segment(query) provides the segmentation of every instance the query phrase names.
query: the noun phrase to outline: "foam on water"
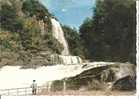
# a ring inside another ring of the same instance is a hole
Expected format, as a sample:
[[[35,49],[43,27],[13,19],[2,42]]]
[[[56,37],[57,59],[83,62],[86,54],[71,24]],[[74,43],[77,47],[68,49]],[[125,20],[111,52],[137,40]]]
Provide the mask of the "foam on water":
[[[63,60],[63,64],[81,64],[82,62],[81,58],[78,56],[67,56],[59,55],[59,57]]]
[[[104,62],[95,62],[91,63],[88,63],[88,66],[91,66],[87,68],[82,68],[83,64],[69,65],[61,65],[47,66],[40,67],[36,69],[20,69],[20,66],[4,66],[4,67],[0,69],[0,89],[15,88],[26,87],[30,87],[32,80],[36,80],[38,85],[40,86],[46,83],[47,81],[60,80],[64,78],[69,77],[75,76],[79,74],[85,70],[95,67],[104,66],[108,64],[112,64],[114,63]]]
[[[49,66],[45,67],[45,66],[35,69],[20,69],[20,66],[6,66],[1,69],[0,70],[0,89],[15,88],[26,87],[30,87],[31,84],[33,79],[35,79],[37,82],[39,86],[44,84],[48,81],[58,80],[62,79],[66,77],[69,77],[74,76],[82,72],[81,66],[79,65],[72,65],[68,66],[60,65],[57,65],[53,66]]]
[[[92,62],[90,63],[85,63],[81,64],[73,65],[61,65],[47,66],[43,66],[36,69],[21,69],[20,70],[21,66],[4,66],[4,67],[0,69],[0,89],[20,88],[25,87],[30,87],[31,83],[32,85],[32,80],[36,80],[38,86],[42,86],[42,85],[49,83],[49,87],[48,88],[48,92],[51,88],[51,84],[53,84],[48,82],[51,82],[55,80],[60,80],[68,77],[72,77],[77,75],[81,73],[86,70],[92,69],[93,68],[107,66],[107,65],[112,66],[112,64],[117,64],[113,62]],[[134,74],[134,70],[133,70],[131,65],[123,63],[122,65],[120,62],[120,67],[116,74],[116,77],[120,78],[128,75],[132,75]],[[84,64],[85,66],[84,68]]]

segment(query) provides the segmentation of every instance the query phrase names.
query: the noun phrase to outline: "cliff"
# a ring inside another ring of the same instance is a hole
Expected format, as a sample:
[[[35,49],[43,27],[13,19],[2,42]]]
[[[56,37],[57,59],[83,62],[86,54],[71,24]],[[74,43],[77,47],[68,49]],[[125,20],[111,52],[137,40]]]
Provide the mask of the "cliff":
[[[0,32],[0,66],[9,65],[30,65],[28,66],[37,65],[45,65],[50,64],[50,54],[61,54],[62,49],[63,51],[63,47],[52,35],[52,31],[51,18],[53,17],[51,13],[49,13],[48,9],[41,4],[38,0],[0,0],[1,7],[0,10],[0,17],[1,21]]]

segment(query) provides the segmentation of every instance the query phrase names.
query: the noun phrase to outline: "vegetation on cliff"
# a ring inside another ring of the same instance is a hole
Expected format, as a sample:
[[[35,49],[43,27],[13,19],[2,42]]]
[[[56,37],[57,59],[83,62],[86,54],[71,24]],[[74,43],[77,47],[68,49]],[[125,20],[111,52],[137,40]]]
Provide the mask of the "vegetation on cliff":
[[[63,46],[52,36],[51,21],[50,22],[51,15],[45,7],[37,0],[0,0],[1,7],[0,10],[0,23],[1,21],[0,28],[0,65],[15,65],[19,64],[20,65],[30,64],[30,65],[35,63],[32,62],[34,58],[38,56],[42,57],[41,54],[41,53],[45,53],[46,54],[45,57],[47,59],[46,57],[50,56],[50,54],[55,53],[60,54],[63,48]],[[36,62],[40,65],[47,64],[49,63],[48,60],[47,61],[42,63]]]
[[[84,58],[84,54],[83,49],[84,51],[83,43],[81,39],[80,34],[75,28],[72,28],[68,26],[63,25],[65,26],[62,27],[65,34],[64,33],[66,40],[67,38],[67,40],[69,47],[70,53],[71,55],[80,56],[82,58]]]
[[[127,0],[125,3],[125,0],[96,0],[96,6],[94,9],[94,14],[91,18],[87,18],[80,27],[78,32],[76,29],[65,26],[62,27],[69,46],[70,54],[75,55],[88,59],[92,61],[114,61],[125,62],[129,61],[135,64],[136,60],[136,7],[135,0]],[[51,54],[61,54],[63,47],[52,35],[52,27],[50,18],[55,16],[49,13],[48,9],[41,4],[38,0],[0,0],[0,58],[0,65],[28,65],[26,64],[46,65],[49,63]],[[41,58],[47,59],[45,61]],[[37,59],[37,62],[33,61]],[[39,61],[43,60],[42,62]]]

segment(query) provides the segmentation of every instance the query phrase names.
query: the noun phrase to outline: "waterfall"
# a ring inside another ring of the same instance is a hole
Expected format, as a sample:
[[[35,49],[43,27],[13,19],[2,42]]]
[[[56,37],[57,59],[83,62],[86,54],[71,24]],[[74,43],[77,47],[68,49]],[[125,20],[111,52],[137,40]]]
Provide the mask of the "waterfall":
[[[55,63],[60,64],[78,64],[82,63],[82,61],[80,57],[78,56],[70,56],[68,46],[68,44],[64,36],[64,33],[59,22],[53,18],[51,18],[52,28],[53,36],[63,45],[64,49],[62,52],[62,55],[57,55],[59,56],[55,55],[52,55],[51,57],[54,64],[57,64]]]
[[[61,27],[60,23],[53,18],[51,19],[52,27],[53,36],[63,45],[64,49],[62,52],[62,55],[69,55],[69,51],[67,42],[64,36],[64,33]]]
[[[65,56],[59,55],[60,59],[62,59],[62,63],[65,64],[81,64],[82,62],[81,58],[78,56]]]
[[[51,58],[52,64],[59,64],[70,65],[81,64],[82,63],[82,59],[78,56],[67,56],[54,54],[50,56],[52,57]]]
[[[54,82],[53,84],[54,79],[55,80],[60,80],[65,79],[63,83],[63,91],[65,91],[67,87],[67,82],[65,78],[73,77],[80,74],[85,71],[91,69],[99,67],[112,66],[114,66],[115,69],[116,71],[116,78],[120,78],[124,76],[131,75],[135,73],[133,69],[132,70],[133,66],[126,64],[121,64],[120,62],[120,65],[116,65],[118,63],[110,62],[93,62],[91,63],[87,63],[87,66],[85,68],[81,68],[83,67],[83,64],[70,65],[70,66],[63,65],[47,66],[43,66],[36,69],[21,69],[20,70],[21,66],[5,66],[1,68],[0,69],[0,93],[1,95],[1,90],[6,89],[13,88],[30,87],[31,83],[32,85],[32,81],[34,78],[37,82],[38,87],[39,86],[46,85],[48,89],[47,91],[50,92],[52,90]],[[121,67],[119,69],[116,67],[116,69],[115,66],[119,66]],[[117,68],[118,70],[117,72]]]
[[[36,80],[38,86],[41,86],[46,84],[47,81],[48,83],[47,82],[48,90],[50,93],[51,89],[53,83],[51,82],[55,80],[59,80],[72,76],[74,76],[82,72],[81,64],[79,65],[75,65],[67,66],[63,65],[47,66],[48,67],[44,66],[40,67],[36,69],[21,69],[20,70],[21,66],[5,66],[1,68],[0,69],[0,95],[1,93],[1,89],[17,88],[26,87],[30,87],[31,83],[32,85],[32,80]]]

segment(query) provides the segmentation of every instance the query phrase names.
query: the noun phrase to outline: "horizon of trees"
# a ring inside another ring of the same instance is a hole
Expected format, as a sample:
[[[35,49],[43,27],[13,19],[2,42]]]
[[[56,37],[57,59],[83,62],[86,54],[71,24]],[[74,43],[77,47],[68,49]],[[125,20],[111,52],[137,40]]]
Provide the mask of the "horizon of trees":
[[[94,8],[94,16],[91,17],[93,18],[87,18],[80,27],[80,31],[82,40],[84,40],[83,47],[84,45],[85,51],[85,57],[94,61],[110,61],[129,62],[136,63],[136,4],[135,0],[96,0],[96,8]]]

